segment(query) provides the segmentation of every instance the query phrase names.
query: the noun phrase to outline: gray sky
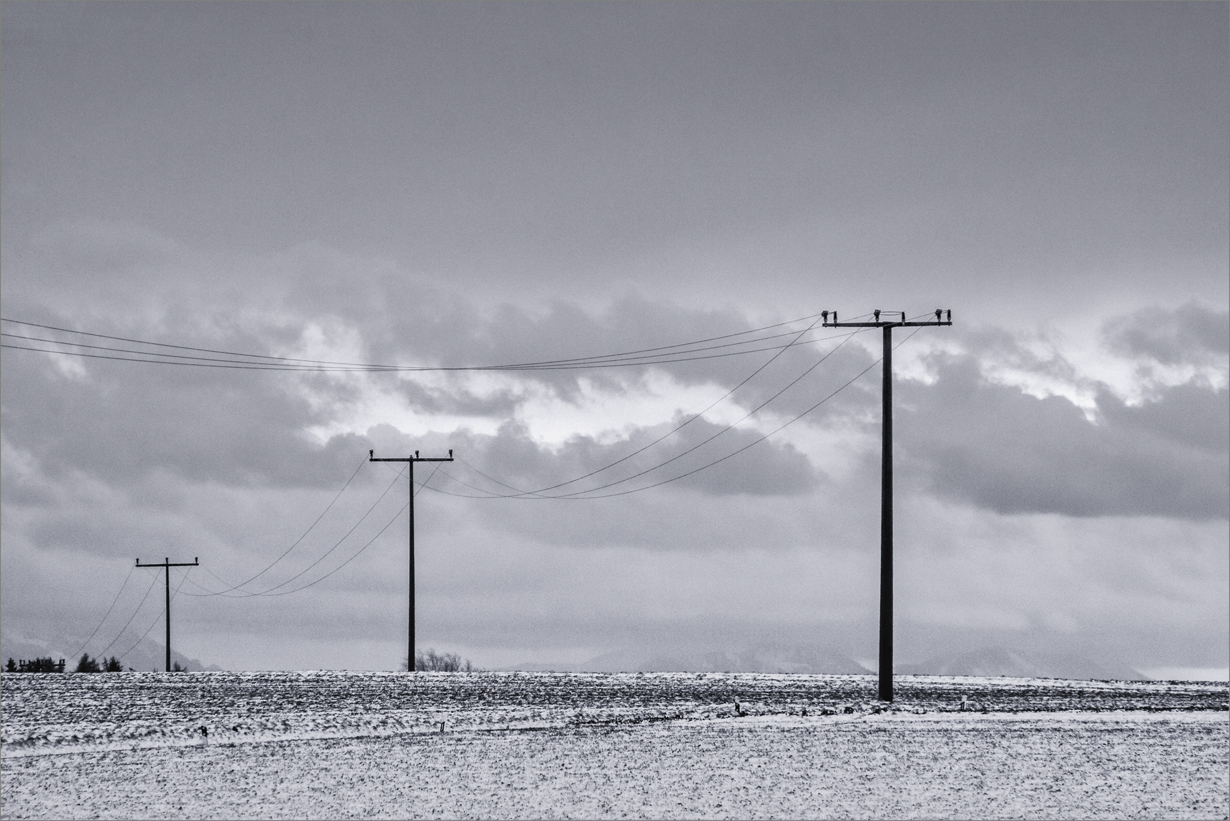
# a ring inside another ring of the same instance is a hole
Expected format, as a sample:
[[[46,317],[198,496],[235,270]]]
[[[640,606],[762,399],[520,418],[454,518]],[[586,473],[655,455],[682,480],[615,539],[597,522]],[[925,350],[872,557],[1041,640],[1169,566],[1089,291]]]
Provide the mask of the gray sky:
[[[954,327],[921,330],[896,351],[898,660],[908,662],[991,643],[1100,653],[1149,670],[1228,669],[1230,461],[1227,375],[1230,350],[1230,13],[1225,3],[286,4],[6,3],[0,6],[0,284],[5,334],[67,338],[10,320],[201,348],[334,361],[460,367],[594,356],[716,337],[830,311],[953,309]],[[419,645],[461,652],[481,665],[582,660],[610,649],[661,642],[822,644],[874,661],[879,521],[879,341],[873,333],[847,340],[813,329],[787,350],[634,367],[564,370],[307,374],[130,363],[3,349],[2,619],[7,633],[61,636],[76,649],[124,589],[90,647],[96,653],[138,612],[111,652],[161,630],[151,571],[128,573],[134,559],[201,559],[173,604],[177,650],[230,668],[394,667],[404,654],[406,482],[364,456],[458,453],[417,498]],[[618,464],[556,491],[604,498],[472,498],[555,485]],[[283,592],[334,574],[289,595],[196,596],[248,578],[285,556],[243,590]],[[773,331],[803,333],[811,319]]]

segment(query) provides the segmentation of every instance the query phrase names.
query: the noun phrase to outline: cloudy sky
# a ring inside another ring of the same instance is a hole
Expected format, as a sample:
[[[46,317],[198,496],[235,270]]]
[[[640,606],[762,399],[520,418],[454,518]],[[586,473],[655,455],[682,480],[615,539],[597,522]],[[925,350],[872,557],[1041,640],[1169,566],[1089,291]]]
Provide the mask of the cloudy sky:
[[[645,644],[826,646],[874,666],[878,593],[880,336],[822,329],[816,315],[952,309],[954,326],[895,333],[897,654],[902,664],[984,646],[1055,649],[1118,660],[1146,670],[1224,676],[1230,661],[1230,409],[1227,398],[1230,243],[1230,14],[1225,3],[288,4],[4,3],[0,12],[0,298],[3,312],[1,621],[9,633],[114,653],[162,630],[160,572],[133,568],[134,560],[201,561],[200,569],[173,572],[175,649],[226,668],[395,668],[405,654],[407,479],[365,456],[457,455],[455,463],[416,466],[418,645],[462,653],[481,666],[582,659]],[[402,368],[305,367],[305,360]]]

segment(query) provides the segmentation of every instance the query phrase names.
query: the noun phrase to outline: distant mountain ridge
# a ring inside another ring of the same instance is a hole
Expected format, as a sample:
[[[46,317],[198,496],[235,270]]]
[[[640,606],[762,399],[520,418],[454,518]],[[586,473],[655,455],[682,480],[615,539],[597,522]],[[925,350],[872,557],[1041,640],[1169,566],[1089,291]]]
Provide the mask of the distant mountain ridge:
[[[585,662],[564,664],[528,663],[506,668],[527,671],[588,672],[682,672],[785,673],[847,675],[868,675],[874,672],[847,655],[835,650],[820,648],[766,646],[754,647],[688,649],[684,648],[626,648],[600,655]],[[937,656],[924,662],[896,665],[895,673],[901,675],[1049,678],[1083,680],[1150,680],[1148,676],[1121,662],[1087,657],[1079,654],[998,647],[988,647],[964,653]]]
[[[895,672],[901,674],[957,676],[998,676],[1052,678],[1084,680],[1149,680],[1148,676],[1121,662],[1096,659],[1073,653],[1069,653],[987,647],[953,656],[939,656],[917,664],[896,665]]]
[[[856,675],[872,672],[847,655],[825,648],[760,647],[684,649],[672,648],[627,648],[607,653],[578,664],[523,664],[509,668],[521,670],[552,670],[560,672],[695,672],[843,674]]]

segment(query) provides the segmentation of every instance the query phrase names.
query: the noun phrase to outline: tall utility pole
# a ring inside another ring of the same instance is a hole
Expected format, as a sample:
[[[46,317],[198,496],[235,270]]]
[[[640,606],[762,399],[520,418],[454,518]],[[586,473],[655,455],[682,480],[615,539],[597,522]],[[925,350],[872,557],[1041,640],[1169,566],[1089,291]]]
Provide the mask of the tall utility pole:
[[[905,312],[883,312],[875,309],[873,321],[839,322],[835,310],[829,322],[829,311],[822,311],[823,327],[883,328],[882,447],[881,563],[880,584],[880,615],[878,678],[878,698],[883,701],[893,701],[893,530],[892,389],[892,328],[897,327],[951,326],[951,309],[943,319],[941,309],[935,309],[933,320],[907,322]],[[882,313],[899,313],[899,320],[880,319]]]
[[[408,642],[407,667],[410,672],[414,672],[415,648],[415,560],[414,556],[415,536],[414,499],[415,491],[413,475],[415,462],[453,462],[453,452],[450,448],[448,457],[420,457],[417,449],[411,457],[380,458],[374,457],[374,450],[369,450],[369,461],[378,462],[407,462],[409,467],[409,557],[408,585],[409,587]]]
[[[171,596],[169,586],[169,568],[181,566],[189,567],[198,565],[198,558],[194,556],[194,561],[190,563],[170,563],[167,557],[163,563],[152,563],[142,564],[138,557],[136,561],[136,567],[161,567],[166,569],[166,601],[165,612],[166,634],[166,671],[170,673],[172,668],[171,655],[171,627],[170,606]]]

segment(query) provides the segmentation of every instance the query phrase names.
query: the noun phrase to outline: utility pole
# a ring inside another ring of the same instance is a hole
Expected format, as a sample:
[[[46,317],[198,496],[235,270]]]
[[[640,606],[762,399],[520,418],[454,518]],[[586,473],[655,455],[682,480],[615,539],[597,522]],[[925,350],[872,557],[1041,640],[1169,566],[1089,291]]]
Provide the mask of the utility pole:
[[[408,581],[409,591],[408,624],[408,649],[407,662],[408,672],[414,672],[415,646],[415,559],[414,555],[415,537],[414,498],[415,492],[413,475],[415,462],[453,462],[453,452],[450,448],[448,457],[420,457],[417,449],[411,457],[380,458],[374,457],[374,450],[369,450],[369,461],[378,462],[407,462],[409,467],[409,535],[408,539],[409,553],[409,564]]]
[[[892,424],[892,328],[897,327],[949,326],[952,322],[950,308],[943,319],[941,309],[935,309],[933,320],[907,322],[905,312],[883,312],[875,309],[873,321],[838,322],[837,311],[832,312],[832,322],[829,321],[829,311],[822,311],[823,327],[882,328],[883,335],[882,442],[882,480],[879,659],[878,666],[878,696],[881,701],[891,702],[893,698],[893,495]],[[899,320],[881,319],[881,313],[899,314]]]
[[[170,673],[172,668],[171,655],[171,631],[170,604],[171,598],[169,586],[169,568],[181,566],[189,567],[198,566],[198,559],[194,556],[194,561],[190,563],[170,563],[167,557],[163,563],[152,563],[142,564],[138,557],[136,561],[136,567],[161,567],[166,569],[166,602],[165,611],[166,633],[166,671]]]

